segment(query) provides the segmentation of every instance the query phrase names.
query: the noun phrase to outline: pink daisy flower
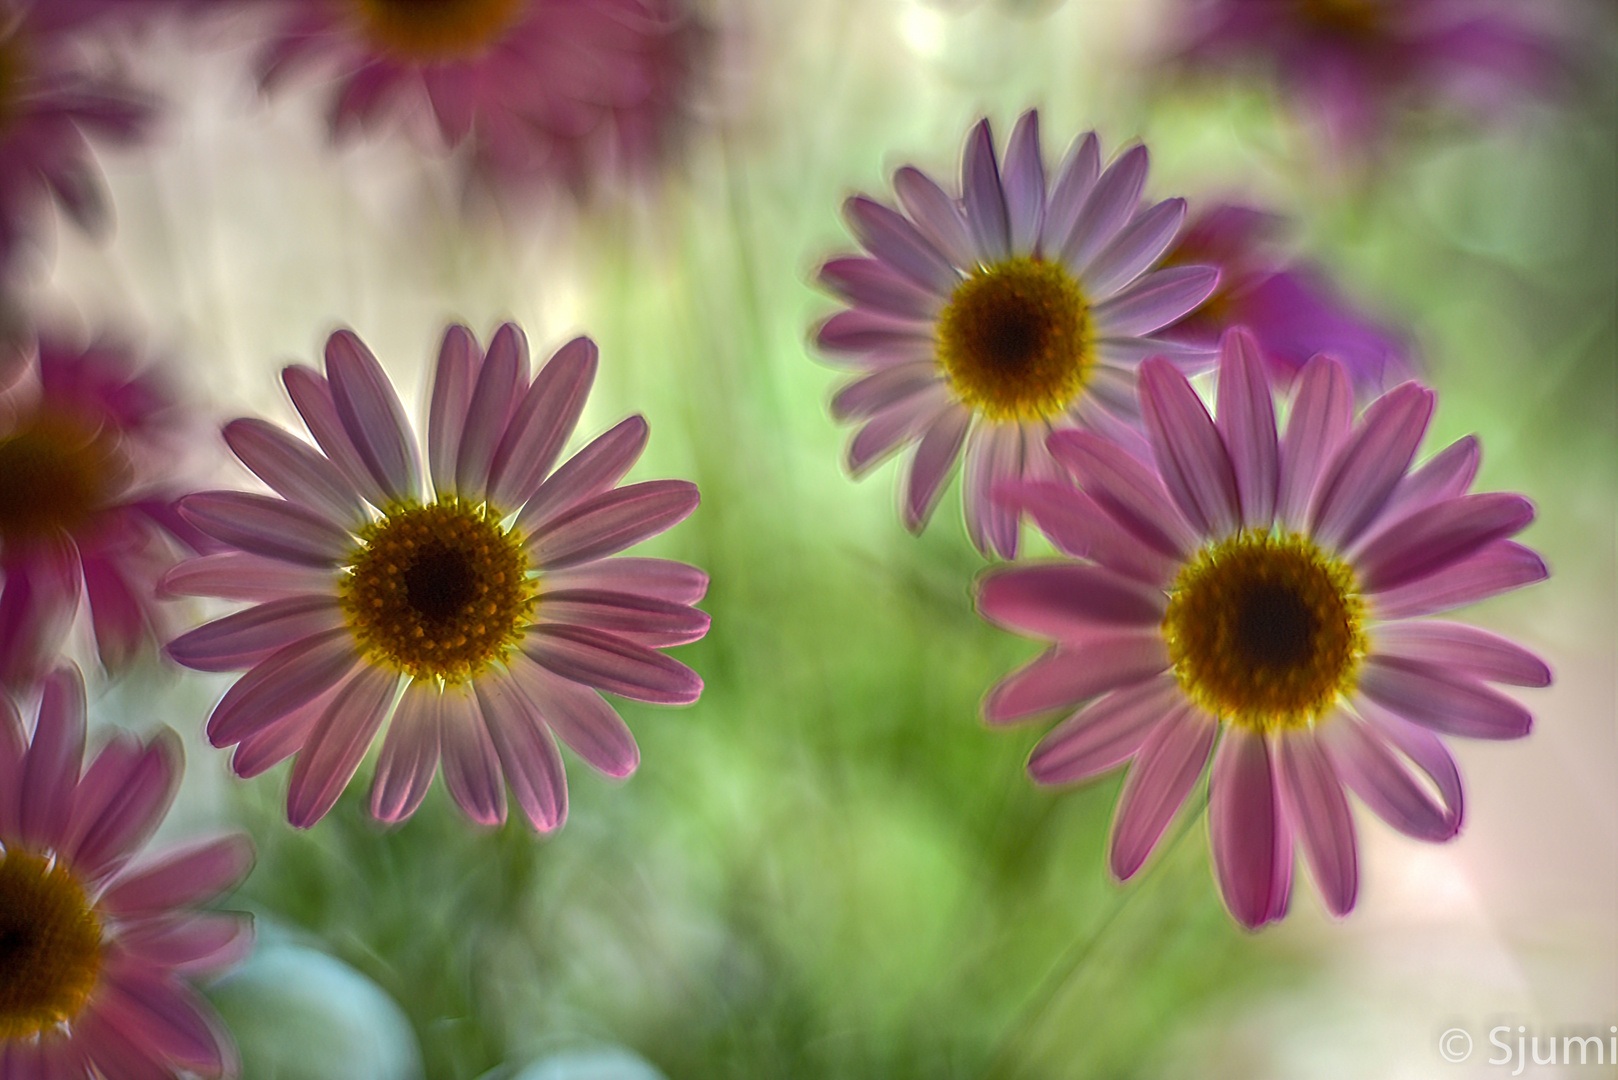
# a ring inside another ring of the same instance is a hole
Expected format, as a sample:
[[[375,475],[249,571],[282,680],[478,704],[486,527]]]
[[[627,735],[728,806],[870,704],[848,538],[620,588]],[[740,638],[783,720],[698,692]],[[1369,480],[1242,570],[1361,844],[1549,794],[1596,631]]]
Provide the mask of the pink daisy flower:
[[[1544,663],[1516,645],[1465,624],[1424,618],[1546,577],[1539,556],[1509,539],[1533,520],[1531,504],[1515,494],[1468,494],[1478,461],[1477,440],[1466,437],[1411,470],[1433,406],[1432,392],[1408,382],[1379,398],[1355,422],[1347,373],[1334,361],[1318,357],[1303,370],[1282,436],[1256,341],[1238,329],[1222,342],[1216,422],[1181,373],[1156,357],[1142,366],[1141,401],[1157,469],[1087,432],[1054,433],[1050,450],[1084,488],[1046,482],[1009,485],[1000,497],[1027,510],[1060,549],[1081,558],[993,569],[979,583],[977,607],[991,622],[1054,641],[1053,649],[997,685],[984,700],[984,716],[995,724],[1079,706],[1035,748],[1027,767],[1038,783],[1065,785],[1131,762],[1113,824],[1109,867],[1120,880],[1138,871],[1211,760],[1209,826],[1214,869],[1225,903],[1239,923],[1254,928],[1286,914],[1296,840],[1329,911],[1340,916],[1354,907],[1358,884],[1356,841],[1345,788],[1397,829],[1422,840],[1446,841],[1461,827],[1461,780],[1440,734],[1507,740],[1529,732],[1530,713],[1486,683],[1544,687],[1551,677]]]
[[[1563,60],[1553,40],[1494,0],[1200,0],[1189,13],[1192,35],[1180,58],[1194,64],[1224,65],[1241,73],[1256,60],[1271,65],[1288,96],[1317,111],[1333,144],[1350,149],[1367,147],[1389,126],[1395,107],[1422,104],[1432,100],[1492,105],[1527,90],[1549,91],[1562,77]]]
[[[847,467],[858,477],[901,446],[916,444],[902,484],[901,515],[915,533],[926,526],[957,458],[965,451],[963,499],[968,535],[980,552],[1015,556],[1021,515],[989,498],[994,485],[1014,478],[1056,476],[1044,439],[1051,430],[1085,426],[1127,437],[1138,418],[1133,386],[1137,365],[1147,355],[1167,354],[1192,367],[1213,358],[1211,351],[1157,341],[1147,335],[1184,317],[1214,291],[1218,271],[1201,266],[1151,270],[1172,243],[1186,211],[1181,198],[1142,205],[1149,160],[1145,146],[1133,146],[1104,170],[1095,134],[1077,140],[1048,183],[1035,114],[1020,117],[1001,164],[986,119],[974,127],[965,144],[959,196],[910,166],[899,169],[893,183],[903,212],[859,194],[844,206],[851,229],[870,256],[833,258],[820,269],[820,281],[850,305],[821,324],[816,339],[831,361],[859,372],[831,401],[833,417],[861,425],[847,449]]]
[[[172,801],[182,772],[182,746],[171,730],[145,742],[128,735],[115,736],[82,770],[86,731],[85,690],[77,669],[63,667],[47,677],[31,741],[10,701],[0,695],[0,959],[0,1076],[8,1080],[202,1076],[231,1076],[237,1068],[232,1042],[215,1012],[188,984],[237,963],[252,947],[252,921],[245,913],[196,910],[235,887],[250,870],[254,851],[245,837],[235,835],[204,841],[131,864],[131,859],[157,828]]]
[[[425,100],[448,147],[469,145],[477,172],[510,182],[547,178],[581,186],[593,179],[641,170],[662,158],[684,117],[686,97],[701,33],[683,0],[456,0],[431,4],[415,0],[286,0],[287,16],[260,64],[266,86],[279,80],[290,66],[317,55],[335,60],[338,86],[330,120],[335,131],[372,123],[403,105]]]
[[[154,110],[149,100],[118,79],[84,70],[76,49],[76,34],[90,19],[120,7],[114,0],[0,0],[0,269],[6,268],[47,195],[53,196],[73,220],[92,233],[104,224],[108,215],[100,175],[85,137],[114,142],[133,142],[143,135]]]
[[[297,752],[286,806],[293,826],[310,827],[331,808],[391,713],[371,793],[371,812],[390,823],[414,813],[441,761],[447,789],[470,817],[487,825],[505,820],[505,778],[532,827],[545,832],[563,824],[568,802],[555,735],[607,776],[626,777],[639,763],[636,741],[598,689],[647,702],[682,705],[698,699],[702,679],[657,649],[701,639],[710,619],[691,605],[705,593],[707,576],[695,567],[659,559],[606,557],[677,525],[698,506],[698,489],[688,481],[662,480],[616,486],[643,450],[649,429],[641,416],[627,418],[552,470],[579,417],[597,367],[597,349],[587,337],[568,342],[530,380],[526,339],[515,325],[505,324],[484,353],[468,329],[450,326],[439,354],[426,438],[430,492],[424,496],[415,439],[388,378],[355,334],[339,330],[326,343],[326,376],[299,365],[284,370],[284,382],[320,451],[257,419],[236,420],[223,430],[236,455],[283,498],[235,492],[198,493],[181,501],[183,515],[233,550],[182,563],[165,581],[174,592],[253,601],[255,606],[185,634],[167,647],[178,662],[203,671],[249,669],[216,706],[206,729],[215,746],[237,745],[232,764],[242,777],[256,774]]]
[[[103,340],[83,349],[41,338],[20,381],[0,395],[0,661],[0,685],[16,687],[32,684],[56,663],[83,596],[87,598],[100,657],[109,670],[124,667],[142,647],[162,636],[164,621],[155,602],[154,583],[175,564],[182,548],[206,542],[175,515],[165,490],[171,465],[164,445],[178,412],[165,387],[150,372],[140,372],[126,350]]]
[[[1307,361],[1324,352],[1344,365],[1359,396],[1365,400],[1413,374],[1409,345],[1400,336],[1370,320],[1341,297],[1320,268],[1306,263],[1288,263],[1269,249],[1284,225],[1281,218],[1249,207],[1221,203],[1197,217],[1163,259],[1166,264],[1207,264],[1220,268],[1219,286],[1203,305],[1160,336],[1198,347],[1215,348],[1225,330],[1242,325],[1256,338],[1272,380],[1289,387]]]

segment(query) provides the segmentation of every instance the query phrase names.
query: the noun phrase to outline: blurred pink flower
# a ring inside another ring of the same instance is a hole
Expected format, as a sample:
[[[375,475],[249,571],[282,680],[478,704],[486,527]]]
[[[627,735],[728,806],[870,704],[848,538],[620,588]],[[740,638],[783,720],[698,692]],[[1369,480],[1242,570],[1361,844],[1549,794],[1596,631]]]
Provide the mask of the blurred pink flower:
[[[1131,761],[1113,824],[1109,867],[1122,880],[1140,868],[1212,759],[1208,817],[1215,875],[1230,913],[1248,928],[1281,918],[1287,912],[1296,839],[1329,911],[1340,916],[1354,907],[1358,883],[1357,849],[1345,787],[1396,828],[1416,838],[1443,842],[1461,828],[1462,796],[1458,771],[1439,734],[1510,740],[1530,731],[1531,714],[1486,682],[1545,687],[1551,675],[1541,660],[1508,641],[1464,624],[1424,618],[1546,577],[1540,557],[1509,539],[1533,520],[1532,506],[1516,494],[1467,494],[1479,460],[1476,439],[1464,438],[1411,470],[1434,403],[1431,391],[1407,382],[1370,404],[1356,424],[1347,374],[1337,362],[1318,357],[1300,375],[1284,436],[1278,432],[1270,386],[1254,338],[1237,329],[1223,341],[1215,421],[1182,374],[1160,358],[1142,365],[1141,398],[1156,470],[1089,432],[1063,431],[1051,436],[1051,451],[1084,488],[1046,482],[1009,485],[997,497],[1030,513],[1059,549],[1080,558],[992,569],[979,581],[977,608],[992,622],[1055,642],[1052,650],[1000,682],[984,699],[984,718],[997,724],[1079,706],[1039,743],[1027,767],[1042,784],[1074,783]]]
[[[323,55],[337,64],[337,88],[330,118],[334,133],[372,122],[419,101],[429,105],[439,133],[449,147],[469,146],[475,172],[510,185],[552,179],[583,189],[598,180],[640,172],[664,158],[685,119],[688,93],[703,36],[684,0],[457,0],[451,3],[422,3],[417,0],[284,0],[285,16],[259,67],[265,85],[275,85],[294,64]]]
[[[82,348],[40,338],[19,381],[0,395],[0,601],[0,685],[18,687],[34,682],[55,664],[83,596],[87,597],[100,659],[110,670],[124,666],[144,644],[163,636],[154,583],[176,562],[180,549],[206,542],[172,510],[165,443],[173,432],[178,410],[160,381],[150,372],[140,372],[128,351],[105,340]]]
[[[657,559],[606,557],[671,528],[697,508],[699,492],[689,481],[657,480],[617,487],[646,445],[648,424],[636,414],[604,433],[552,471],[583,409],[597,366],[597,349],[587,337],[568,342],[529,380],[527,342],[516,325],[505,324],[484,353],[469,330],[452,325],[444,337],[432,391],[426,446],[431,496],[424,502],[416,441],[387,376],[357,336],[340,330],[327,341],[325,377],[303,366],[288,367],[283,380],[321,452],[262,421],[244,418],[226,426],[225,437],[239,458],[285,499],[229,491],[192,495],[180,503],[183,515],[234,550],[181,564],[165,582],[175,592],[252,601],[257,605],[183,635],[167,647],[178,662],[203,671],[250,669],[217,704],[206,729],[215,746],[238,744],[232,765],[249,777],[298,752],[288,797],[289,822],[308,828],[332,807],[391,712],[370,798],[374,816],[396,822],[414,813],[442,760],[447,789],[470,817],[487,825],[505,820],[505,777],[533,828],[549,832],[566,819],[566,784],[553,734],[610,777],[628,776],[640,760],[633,736],[598,689],[647,702],[682,705],[698,699],[703,681],[690,669],[657,650],[703,637],[709,616],[691,606],[704,595],[708,576],[691,565]]]
[[[917,445],[904,477],[901,512],[907,528],[919,533],[929,520],[957,458],[965,447],[964,511],[968,534],[979,551],[1015,557],[1021,515],[989,499],[994,485],[1011,478],[1053,478],[1058,470],[1044,447],[1052,429],[1089,426],[1127,439],[1139,421],[1134,391],[1135,370],[1146,355],[1167,355],[1192,368],[1210,363],[1214,352],[1147,336],[1181,319],[1214,292],[1217,270],[1184,266],[1152,270],[1172,243],[1186,212],[1183,199],[1141,204],[1149,164],[1145,146],[1132,146],[1103,171],[1096,135],[1079,138],[1048,183],[1034,111],[1020,117],[1000,165],[987,120],[975,125],[965,144],[959,195],[947,191],[913,166],[899,169],[893,183],[904,213],[860,194],[844,205],[850,227],[871,257],[837,257],[820,268],[820,281],[851,306],[821,323],[815,338],[832,363],[853,368],[861,376],[840,389],[830,405],[833,417],[861,424],[848,449],[847,466],[857,477],[906,444]]]
[[[1188,64],[1223,66],[1242,73],[1256,63],[1272,68],[1287,94],[1318,114],[1333,145],[1348,152],[1362,150],[1374,144],[1392,122],[1395,108],[1442,102],[1492,106],[1526,92],[1548,92],[1563,78],[1564,60],[1552,38],[1521,17],[1526,5],[1504,5],[1494,0],[1189,0],[1190,39],[1178,58]]]
[[[1308,360],[1323,353],[1344,364],[1362,401],[1413,375],[1409,346],[1402,338],[1351,307],[1336,291],[1321,268],[1307,263],[1286,262],[1271,250],[1283,223],[1279,217],[1240,205],[1220,204],[1199,215],[1165,257],[1165,264],[1207,264],[1220,268],[1219,287],[1202,306],[1159,336],[1199,347],[1214,349],[1224,332],[1231,327],[1244,326],[1256,337],[1272,381],[1288,387]]]
[[[250,870],[254,852],[244,836],[224,836],[129,863],[156,829],[172,801],[182,772],[182,746],[171,730],[145,742],[125,734],[116,736],[82,769],[86,732],[85,689],[77,669],[63,667],[46,677],[35,730],[30,741],[14,706],[0,694],[0,938],[6,963],[0,967],[0,1075],[7,1079],[90,1080],[103,1077],[229,1076],[238,1068],[231,1040],[213,1009],[187,984],[237,963],[252,947],[252,921],[245,913],[195,910],[236,886]]]
[[[0,271],[9,264],[20,240],[26,237],[46,195],[53,196],[71,218],[88,231],[99,230],[109,217],[99,173],[85,137],[114,142],[133,142],[142,136],[154,112],[151,101],[118,78],[85,70],[77,46],[77,34],[96,17],[120,10],[119,0],[0,0]]]

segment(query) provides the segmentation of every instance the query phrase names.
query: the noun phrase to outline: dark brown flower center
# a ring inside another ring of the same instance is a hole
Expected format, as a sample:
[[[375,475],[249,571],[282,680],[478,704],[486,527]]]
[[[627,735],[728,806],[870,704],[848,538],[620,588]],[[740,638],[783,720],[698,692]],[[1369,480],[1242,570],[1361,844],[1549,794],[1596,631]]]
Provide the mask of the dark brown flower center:
[[[1162,628],[1176,674],[1188,696],[1216,717],[1258,730],[1306,725],[1329,711],[1341,694],[1351,689],[1367,644],[1362,627],[1364,608],[1351,569],[1301,536],[1244,533],[1206,547],[1182,569],[1173,585]]]
[[[1295,0],[1301,16],[1311,27],[1328,34],[1355,39],[1372,38],[1380,31],[1383,19],[1382,3],[1378,0]]]
[[[101,961],[101,927],[82,887],[64,868],[34,853],[11,847],[0,853],[0,1041],[29,1038],[77,1016],[97,982]]]
[[[23,542],[77,529],[87,521],[123,483],[125,463],[109,438],[88,434],[71,422],[45,415],[31,418],[24,426],[0,438],[0,541]]]
[[[490,511],[450,499],[428,506],[404,506],[367,528],[340,588],[340,603],[356,640],[373,661],[417,678],[437,678],[453,684],[473,677],[520,641],[536,602],[536,587],[527,574],[527,558],[517,534],[502,529]]]
[[[1082,390],[1091,363],[1088,306],[1077,283],[1060,264],[1022,256],[980,269],[957,287],[938,319],[938,358],[959,398],[992,420],[1007,421],[1049,418],[1063,412]]]
[[[365,25],[376,44],[387,50],[421,60],[448,60],[476,54],[494,43],[513,23],[524,4],[524,0],[354,0]]]

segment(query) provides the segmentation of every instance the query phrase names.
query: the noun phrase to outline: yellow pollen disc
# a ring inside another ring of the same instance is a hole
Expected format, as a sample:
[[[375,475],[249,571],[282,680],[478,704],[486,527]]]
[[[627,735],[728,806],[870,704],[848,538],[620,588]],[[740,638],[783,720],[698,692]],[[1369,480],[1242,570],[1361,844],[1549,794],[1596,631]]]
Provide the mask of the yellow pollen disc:
[[[1382,20],[1382,4],[1377,0],[1295,0],[1304,19],[1322,31],[1353,37],[1367,37],[1376,34]]]
[[[1306,726],[1325,714],[1344,693],[1352,690],[1368,643],[1362,627],[1365,607],[1350,567],[1297,534],[1241,533],[1206,547],[1182,569],[1173,584],[1162,628],[1176,675],[1188,697],[1215,717],[1260,731]]]
[[[357,643],[371,661],[416,678],[456,683],[475,677],[491,663],[502,659],[521,640],[537,600],[537,585],[528,575],[528,561],[518,534],[502,529],[494,511],[448,498],[428,506],[403,506],[367,527],[339,587],[340,604]]]
[[[419,60],[450,60],[474,55],[493,44],[516,20],[526,0],[353,0],[366,27],[375,43],[388,50]]]
[[[1059,263],[1021,256],[979,269],[956,288],[940,315],[936,331],[938,358],[958,398],[990,419],[998,421],[1040,420],[1061,414],[1082,391],[1092,362],[1088,305],[1077,283]]]
[[[0,853],[0,1042],[38,1035],[77,1016],[96,985],[101,965],[101,926],[81,885],[62,867],[34,853],[11,848]]]
[[[20,429],[0,436],[0,539],[14,542],[36,539],[62,531],[70,532],[86,522],[120,484],[125,465],[110,439],[88,434],[72,423],[46,414],[30,418]]]

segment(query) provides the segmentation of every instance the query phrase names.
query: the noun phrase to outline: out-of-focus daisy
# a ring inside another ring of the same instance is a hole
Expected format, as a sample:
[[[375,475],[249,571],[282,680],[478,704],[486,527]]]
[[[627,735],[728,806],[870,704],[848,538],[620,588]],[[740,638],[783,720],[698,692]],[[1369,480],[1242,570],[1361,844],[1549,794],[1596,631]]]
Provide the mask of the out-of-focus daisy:
[[[155,583],[178,559],[177,539],[192,547],[203,539],[175,515],[167,489],[172,463],[163,444],[179,413],[163,384],[151,373],[139,371],[129,353],[108,341],[82,348],[40,338],[19,381],[0,396],[0,619],[0,684],[16,687],[34,682],[55,664],[82,597],[87,597],[100,658],[111,670],[121,667],[146,643],[160,636],[162,621],[154,595]]]
[[[336,133],[419,104],[429,104],[438,132],[449,147],[467,146],[479,174],[509,183],[551,178],[582,188],[595,180],[639,171],[661,160],[685,119],[691,78],[703,35],[683,0],[284,0],[287,12],[261,62],[261,77],[268,86],[305,59],[324,56],[336,64],[337,86],[330,119]]]
[[[1316,359],[1301,373],[1284,436],[1279,436],[1268,382],[1254,340],[1238,329],[1223,340],[1215,422],[1184,377],[1163,360],[1145,362],[1140,396],[1157,470],[1088,432],[1056,432],[1050,449],[1084,489],[1046,483],[1010,484],[1000,497],[1028,511],[1058,547],[1083,559],[993,569],[979,583],[978,608],[995,623],[1055,641],[1052,650],[995,686],[984,702],[985,719],[999,724],[1078,705],[1033,751],[1028,772],[1040,783],[1070,783],[1132,761],[1113,824],[1110,866],[1120,880],[1138,870],[1212,759],[1208,816],[1214,868],[1226,904],[1239,922],[1252,928],[1285,915],[1297,840],[1328,909],[1339,916],[1353,908],[1358,882],[1356,843],[1345,786],[1397,829],[1422,840],[1445,841],[1461,827],[1459,772],[1438,734],[1509,740],[1529,732],[1530,713],[1485,683],[1544,687],[1551,679],[1545,664],[1518,646],[1465,624],[1421,618],[1542,579],[1547,571],[1536,554],[1508,539],[1532,521],[1532,506],[1516,494],[1467,494],[1478,463],[1477,442],[1466,437],[1411,470],[1434,400],[1430,391],[1408,382],[1373,402],[1355,423],[1347,374],[1334,360]]]
[[[148,741],[117,735],[83,768],[86,728],[84,685],[76,669],[63,668],[47,676],[31,741],[10,701],[0,694],[0,957],[0,1075],[6,1080],[233,1075],[235,1048],[214,1011],[188,984],[237,963],[252,946],[252,921],[245,913],[196,910],[241,882],[251,867],[254,852],[244,836],[212,839],[130,863],[167,813],[182,772],[181,742],[168,730]]]
[[[692,670],[656,650],[702,638],[709,616],[691,606],[706,592],[706,574],[677,561],[606,557],[668,529],[696,509],[699,492],[689,481],[663,480],[616,486],[643,450],[649,429],[638,414],[619,423],[552,471],[585,403],[598,362],[595,344],[583,337],[564,345],[530,381],[526,339],[509,323],[494,336],[486,356],[469,330],[452,325],[439,352],[426,440],[430,493],[424,496],[415,438],[386,374],[355,334],[339,330],[326,343],[326,376],[300,365],[286,368],[283,381],[321,451],[258,419],[227,424],[224,437],[243,462],[284,498],[221,491],[186,497],[180,511],[199,528],[235,549],[181,564],[165,582],[175,592],[253,601],[257,605],[187,633],[168,645],[175,660],[201,670],[249,669],[214,709],[206,730],[216,746],[239,744],[232,762],[239,775],[252,776],[297,752],[287,803],[290,823],[307,828],[330,809],[391,713],[370,798],[375,817],[396,822],[415,812],[441,761],[448,790],[470,817],[490,825],[506,815],[506,780],[535,829],[554,830],[566,817],[566,786],[554,734],[608,776],[627,776],[640,760],[634,738],[598,689],[649,702],[681,704],[696,700],[703,684]]]
[[[1242,325],[1256,338],[1272,381],[1289,386],[1307,361],[1322,352],[1343,363],[1360,398],[1366,399],[1413,375],[1409,345],[1396,334],[1355,310],[1340,296],[1321,269],[1306,263],[1287,263],[1271,249],[1284,224],[1279,217],[1242,205],[1218,204],[1196,217],[1164,258],[1165,264],[1207,264],[1220,268],[1219,287],[1203,305],[1161,335],[1197,347],[1215,348],[1225,330]]]
[[[1218,275],[1213,268],[1186,266],[1151,270],[1175,239],[1186,210],[1181,198],[1142,205],[1149,158],[1144,146],[1134,146],[1102,170],[1099,141],[1093,132],[1077,140],[1049,182],[1040,146],[1037,115],[1031,110],[1018,120],[1002,163],[997,160],[987,119],[975,126],[965,144],[958,195],[911,166],[898,169],[893,182],[902,211],[859,194],[844,206],[851,229],[870,256],[834,258],[820,269],[820,281],[851,305],[820,325],[816,340],[831,360],[861,373],[837,393],[831,406],[834,417],[860,423],[846,458],[857,476],[903,445],[916,443],[901,495],[903,521],[914,532],[924,528],[963,445],[966,459],[963,498],[968,535],[981,552],[1015,556],[1021,515],[989,499],[993,486],[1008,479],[1057,475],[1044,444],[1051,430],[1081,426],[1124,435],[1138,419],[1133,385],[1142,358],[1161,353],[1193,367],[1211,360],[1214,352],[1153,339],[1147,335],[1184,317],[1214,290]]]
[[[77,50],[76,34],[94,17],[118,9],[118,0],[0,0],[0,270],[5,269],[47,196],[53,196],[72,219],[89,231],[100,227],[108,216],[99,172],[85,138],[127,143],[141,137],[154,111],[149,100],[118,79],[85,70]]]
[[[1190,64],[1225,66],[1243,74],[1257,65],[1270,67],[1290,97],[1317,112],[1332,143],[1348,151],[1370,146],[1392,121],[1394,108],[1440,102],[1493,104],[1516,93],[1550,90],[1562,76],[1559,50],[1547,35],[1522,19],[1522,5],[1504,5],[1494,0],[1189,0],[1187,22],[1193,29],[1179,59]]]

